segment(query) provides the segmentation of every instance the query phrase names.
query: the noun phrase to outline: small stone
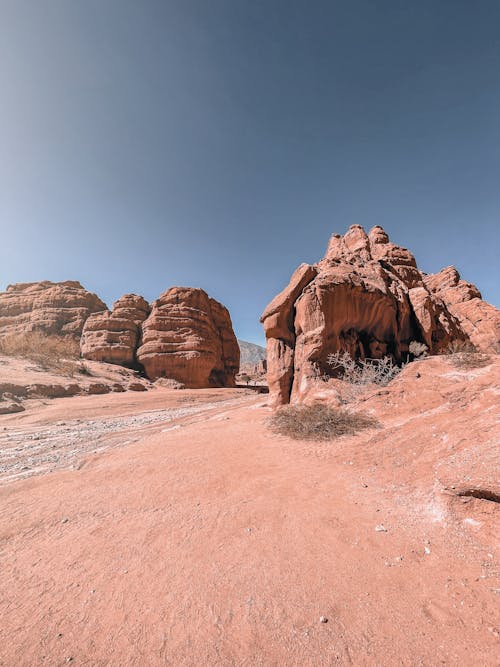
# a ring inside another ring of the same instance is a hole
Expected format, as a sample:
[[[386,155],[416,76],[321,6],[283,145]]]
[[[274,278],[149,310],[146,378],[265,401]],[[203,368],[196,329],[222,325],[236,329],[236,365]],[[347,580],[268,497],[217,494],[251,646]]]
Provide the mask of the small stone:
[[[426,555],[429,555],[431,552],[430,548],[427,546],[425,546],[424,550]]]
[[[382,524],[379,524],[375,527],[375,531],[378,532],[387,532],[387,528]]]
[[[70,520],[66,517],[62,519],[61,523],[65,524],[66,523]]]
[[[328,618],[324,616],[320,616],[320,623],[326,623],[328,622]]]

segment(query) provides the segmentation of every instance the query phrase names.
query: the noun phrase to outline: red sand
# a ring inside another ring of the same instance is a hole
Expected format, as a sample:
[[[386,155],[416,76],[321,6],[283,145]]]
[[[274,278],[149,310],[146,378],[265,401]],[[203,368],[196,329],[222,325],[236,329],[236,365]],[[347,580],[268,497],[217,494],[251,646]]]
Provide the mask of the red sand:
[[[270,434],[265,423],[270,413],[262,396],[231,390],[192,392],[161,391],[60,399],[0,419],[0,430],[27,432],[64,420],[137,414],[185,401],[199,404],[228,397],[233,401],[178,420],[179,428],[156,424],[135,428],[136,441],[117,447],[116,434],[109,437],[110,448],[97,454],[86,453],[75,467],[8,483],[0,488],[0,665],[177,666],[205,665],[272,666],[374,665],[378,666],[497,665],[500,629],[498,565],[495,540],[500,526],[498,502],[455,495],[474,484],[498,492],[498,429],[495,419],[498,391],[494,389],[500,365],[465,373],[457,372],[442,358],[412,364],[386,389],[356,407],[376,413],[383,427],[328,443],[298,442]]]

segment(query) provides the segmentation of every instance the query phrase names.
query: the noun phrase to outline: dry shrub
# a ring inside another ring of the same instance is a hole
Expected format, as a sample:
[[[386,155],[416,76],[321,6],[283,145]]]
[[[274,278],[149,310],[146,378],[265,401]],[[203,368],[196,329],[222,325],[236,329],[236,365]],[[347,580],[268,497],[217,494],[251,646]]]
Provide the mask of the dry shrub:
[[[426,344],[418,341],[411,341],[409,345],[409,351],[411,355],[415,358],[419,358],[424,357],[427,355],[429,349]]]
[[[489,356],[483,353],[477,351],[474,345],[469,341],[454,340],[449,344],[447,352],[449,356],[449,362],[456,368],[463,370],[470,370],[483,367],[489,364],[491,360]]]
[[[388,384],[403,368],[398,366],[388,357],[380,359],[374,359],[354,360],[348,352],[336,352],[328,355],[328,363],[334,371],[339,371],[342,380],[354,385],[369,385],[373,384],[384,386]]]
[[[312,405],[285,406],[277,410],[275,414],[269,420],[270,429],[275,433],[299,440],[316,440],[321,441],[330,440],[343,435],[352,435],[363,429],[376,427],[378,423],[376,419],[367,414],[352,412],[342,408],[333,408],[326,405],[317,403]]]
[[[398,367],[388,356],[378,360],[372,359],[354,360],[348,352],[338,352],[329,354],[328,359],[329,364],[339,377],[342,382],[338,384],[337,389],[342,403],[349,403],[356,400],[368,390],[377,386],[386,386],[399,374],[404,366]]]
[[[452,340],[449,344],[447,349],[445,353],[447,354],[468,353],[476,353],[477,349],[470,340]]]
[[[79,365],[76,361],[80,354],[78,341],[70,337],[54,336],[45,335],[40,332],[33,331],[25,333],[0,337],[0,353],[8,356],[19,357],[31,360],[44,369],[54,371],[66,375],[72,375],[79,369]]]

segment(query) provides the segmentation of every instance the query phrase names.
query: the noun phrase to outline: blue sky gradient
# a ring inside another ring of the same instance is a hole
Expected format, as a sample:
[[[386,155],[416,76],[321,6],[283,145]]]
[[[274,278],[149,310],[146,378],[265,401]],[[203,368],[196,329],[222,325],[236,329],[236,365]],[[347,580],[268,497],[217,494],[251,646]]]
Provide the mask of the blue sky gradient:
[[[383,225],[393,241],[412,249],[422,270],[433,272],[452,263],[482,290],[484,298],[499,306],[500,172],[500,2],[402,1],[186,0],[74,0],[2,0],[0,11],[0,290],[15,281],[78,279],[110,304],[124,292],[137,292],[151,301],[171,285],[198,285],[229,308],[238,337],[263,343],[259,314],[301,261],[314,262],[323,256],[331,232],[343,233],[350,224]]]

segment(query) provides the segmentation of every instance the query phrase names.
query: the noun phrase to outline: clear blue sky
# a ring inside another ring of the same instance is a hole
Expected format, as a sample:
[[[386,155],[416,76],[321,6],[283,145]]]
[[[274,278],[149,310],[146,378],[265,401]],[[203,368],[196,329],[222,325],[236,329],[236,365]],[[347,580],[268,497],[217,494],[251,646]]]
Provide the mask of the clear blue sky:
[[[499,305],[498,267],[500,214],[500,7],[498,0],[379,0],[156,0],[0,0],[0,289],[15,281],[78,279],[110,304],[124,292],[136,292],[151,300],[172,284],[199,286],[230,308],[237,336],[262,343],[259,314],[301,261],[318,261],[332,232],[343,232],[353,223],[384,226],[394,241],[412,249],[422,269],[432,272],[452,263],[493,303]]]

